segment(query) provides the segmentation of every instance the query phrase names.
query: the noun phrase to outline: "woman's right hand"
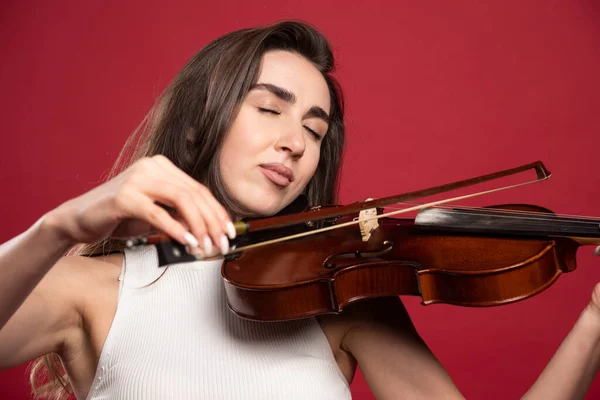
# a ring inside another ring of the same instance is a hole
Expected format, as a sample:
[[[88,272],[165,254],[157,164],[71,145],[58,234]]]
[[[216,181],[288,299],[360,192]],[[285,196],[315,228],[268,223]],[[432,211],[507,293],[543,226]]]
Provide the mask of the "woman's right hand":
[[[235,236],[235,230],[229,215],[208,189],[175,166],[172,162],[162,155],[158,155],[140,159],[113,179],[82,195],[66,202],[46,215],[62,234],[74,243],[91,243],[110,237],[132,237],[144,235],[154,230],[162,231],[177,241],[204,255],[226,254],[229,246],[228,237],[232,240]],[[176,209],[178,215],[174,216],[157,203]]]

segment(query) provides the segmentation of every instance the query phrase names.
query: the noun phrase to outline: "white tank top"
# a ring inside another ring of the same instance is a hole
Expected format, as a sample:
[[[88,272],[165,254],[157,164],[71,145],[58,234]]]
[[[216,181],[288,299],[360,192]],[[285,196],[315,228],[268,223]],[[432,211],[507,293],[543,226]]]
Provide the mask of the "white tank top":
[[[87,399],[207,399],[266,400],[270,399],[335,400],[351,399],[350,389],[334,358],[329,343],[315,318],[288,322],[256,322],[240,319],[228,309],[220,268],[223,260],[191,262],[173,265],[166,270],[159,268],[155,246],[145,246],[125,251],[117,311],[102,350],[94,380]],[[163,276],[147,287],[143,287],[158,278],[164,272]]]

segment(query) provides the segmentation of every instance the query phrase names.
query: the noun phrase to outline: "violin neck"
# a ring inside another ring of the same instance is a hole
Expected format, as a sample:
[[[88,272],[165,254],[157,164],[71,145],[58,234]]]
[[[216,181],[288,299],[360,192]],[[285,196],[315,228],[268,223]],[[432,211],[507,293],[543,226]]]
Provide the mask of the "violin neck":
[[[429,208],[421,211],[415,219],[415,226],[433,228],[459,232],[519,236],[568,237],[572,238],[582,245],[589,244],[600,244],[600,221],[591,219],[558,216],[554,214],[537,212],[533,213],[499,209],[453,209]]]

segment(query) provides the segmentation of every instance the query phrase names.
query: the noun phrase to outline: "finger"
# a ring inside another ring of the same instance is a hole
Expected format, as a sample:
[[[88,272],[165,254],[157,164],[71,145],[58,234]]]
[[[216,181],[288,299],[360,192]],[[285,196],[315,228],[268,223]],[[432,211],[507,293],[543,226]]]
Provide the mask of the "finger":
[[[128,216],[145,221],[160,230],[180,243],[194,248],[198,247],[198,239],[180,223],[173,218],[165,209],[157,205],[153,200],[142,193],[138,192],[132,192],[130,199],[131,201],[123,207],[126,211],[129,208]]]
[[[209,234],[214,243],[220,250],[222,254],[227,254],[229,250],[229,242],[227,235],[226,225],[219,218],[218,214],[215,209],[214,204],[212,207],[210,200],[213,196],[209,194],[207,197],[197,190],[194,195],[194,199],[199,206],[206,223]],[[229,222],[233,226],[233,225]]]
[[[204,238],[204,249],[208,254],[212,253],[212,245],[221,250],[221,254],[227,254],[229,247],[229,243],[223,229],[223,225],[220,221],[204,196],[194,190],[188,185],[182,184],[180,180],[176,182],[171,182],[171,185],[178,187],[179,195],[185,198],[184,192],[188,193],[198,212],[198,216],[202,219]],[[182,210],[182,216],[191,224],[198,223],[196,216],[187,214]],[[194,227],[191,232],[197,232]]]
[[[221,205],[210,191],[209,189],[202,185],[199,185],[197,189],[199,194],[203,197],[207,204],[213,210],[220,225],[224,232],[230,239],[234,239],[236,236],[236,231],[234,226],[229,215],[223,206]]]
[[[229,241],[227,237],[234,238],[236,234],[235,229],[228,214],[225,210],[217,201],[209,190],[205,187],[176,167],[170,161],[163,157],[156,157],[155,161],[165,174],[173,178],[169,181],[175,185],[180,186],[181,190],[188,190],[192,191],[192,196],[198,207],[204,219],[205,225],[213,244],[220,250],[221,254],[227,254],[229,251]],[[205,244],[209,247],[209,242]]]
[[[596,256],[600,256],[600,246],[596,247],[593,254]]]
[[[177,178],[160,165],[160,159],[165,163],[171,163],[163,156],[156,156],[149,158],[145,158],[136,163],[132,169],[132,173],[126,181],[127,187],[131,187],[135,191],[141,191],[151,198],[153,202],[158,202],[167,207],[171,207],[181,215],[191,228],[190,230],[195,237],[199,239],[204,250],[208,253],[212,252],[213,244],[206,223],[210,221],[211,216],[206,212],[207,206],[199,203],[197,197],[187,184],[183,183],[181,178]],[[215,232],[215,242],[219,243],[219,234]]]
[[[156,156],[154,159],[166,172],[181,180],[184,184],[189,185],[189,187],[200,195],[203,196],[206,203],[212,210],[220,224],[220,227],[227,236],[231,239],[235,238],[236,232],[230,216],[225,209],[216,199],[210,191],[206,187],[174,165],[169,159],[163,156]]]
[[[210,237],[207,222],[211,220],[210,212],[207,212],[207,207],[200,205],[194,198],[194,194],[187,188],[172,182],[159,179],[142,183],[140,189],[154,201],[158,201],[170,207],[174,207],[190,228],[191,233],[199,240],[199,244],[206,253],[213,253],[213,242]],[[218,241],[218,234],[216,236]]]
[[[210,239],[208,239],[208,245],[202,242],[200,247],[194,248],[186,248],[187,252],[191,254],[195,254],[199,255],[203,258],[215,256],[219,254],[218,247],[214,247]],[[191,231],[191,228],[185,219],[176,213],[171,215],[187,229]],[[204,250],[208,246],[209,253]],[[204,237],[207,238],[207,236]]]

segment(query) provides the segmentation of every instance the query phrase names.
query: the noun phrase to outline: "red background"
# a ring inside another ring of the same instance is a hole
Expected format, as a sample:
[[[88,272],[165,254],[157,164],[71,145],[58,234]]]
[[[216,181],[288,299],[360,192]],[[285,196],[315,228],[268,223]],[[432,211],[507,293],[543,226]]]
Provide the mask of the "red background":
[[[554,174],[550,181],[478,199],[475,204],[483,205],[507,202],[526,202],[546,206],[558,212],[582,215],[599,215],[600,191],[598,172],[600,88],[600,6],[595,1],[466,1],[390,2],[279,1],[157,2],[147,0],[87,2],[4,1],[0,7],[0,103],[3,144],[0,148],[2,242],[20,233],[48,209],[99,184],[125,140],[172,77],[195,52],[213,38],[231,30],[286,18],[304,19],[318,26],[331,40],[339,62],[338,76],[346,92],[348,145],[344,164],[342,198],[343,203],[432,186],[542,159]],[[465,396],[471,399],[516,399],[533,383],[587,303],[594,284],[600,280],[600,260],[591,257],[591,246],[580,250],[578,271],[562,276],[550,289],[526,301],[498,308],[472,309],[440,305],[422,307],[416,297],[404,299],[418,330],[448,370]],[[28,398],[24,366],[0,372],[0,388],[3,398]],[[355,399],[373,398],[360,375],[353,384]],[[600,379],[596,379],[588,398],[600,397]]]

